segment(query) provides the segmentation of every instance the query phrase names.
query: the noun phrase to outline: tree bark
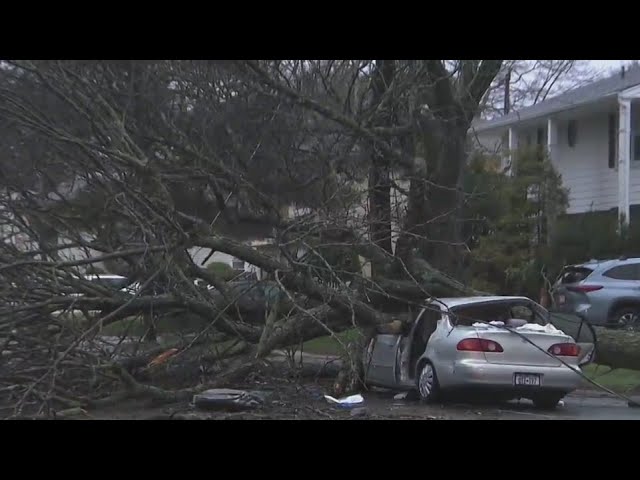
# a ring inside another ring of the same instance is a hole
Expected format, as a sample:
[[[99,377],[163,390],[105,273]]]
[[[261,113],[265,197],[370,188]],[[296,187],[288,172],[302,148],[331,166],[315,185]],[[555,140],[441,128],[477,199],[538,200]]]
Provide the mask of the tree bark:
[[[614,369],[620,368],[636,370],[640,370],[640,333],[610,329],[599,327],[595,327],[597,338],[597,343],[595,359],[595,363],[608,366]]]
[[[382,150],[377,146],[381,141],[386,143],[386,139],[370,142],[371,152],[371,165],[369,171],[369,220],[371,240],[377,246],[391,254],[392,250],[391,205],[390,199],[391,189],[391,163],[386,153],[386,149]],[[395,75],[395,60],[377,60],[372,83],[372,97],[373,105],[377,108],[381,108],[379,124],[384,127],[393,126],[393,113],[389,108],[381,105]],[[383,266],[372,260],[372,275],[376,277]]]
[[[429,178],[429,185],[427,196],[427,238],[423,252],[424,257],[430,259],[436,268],[455,276],[459,276],[461,264],[461,248],[460,209],[463,200],[461,186],[464,171],[466,156],[465,150],[467,129],[458,124],[444,126],[439,148],[431,154],[433,168]]]

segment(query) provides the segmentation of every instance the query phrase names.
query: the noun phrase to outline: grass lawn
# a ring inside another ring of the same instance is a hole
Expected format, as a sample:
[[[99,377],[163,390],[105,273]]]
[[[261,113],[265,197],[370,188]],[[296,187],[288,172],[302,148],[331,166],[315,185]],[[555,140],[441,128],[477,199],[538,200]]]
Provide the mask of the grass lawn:
[[[619,369],[611,370],[610,367],[593,364],[587,366],[583,369],[584,373],[591,379],[604,386],[614,391],[622,393],[640,390],[640,371],[625,369]],[[589,386],[595,388],[594,386],[585,382]]]
[[[342,353],[344,349],[341,343],[346,346],[349,342],[357,339],[359,332],[354,329],[338,333],[335,338],[330,336],[316,338],[307,342],[303,346],[303,352],[316,354],[333,355],[338,355]]]

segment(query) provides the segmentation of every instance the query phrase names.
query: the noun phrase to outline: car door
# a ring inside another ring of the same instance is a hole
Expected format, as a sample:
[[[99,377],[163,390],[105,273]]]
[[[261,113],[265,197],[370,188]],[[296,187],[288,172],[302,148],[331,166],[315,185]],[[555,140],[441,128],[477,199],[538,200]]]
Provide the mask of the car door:
[[[367,383],[374,385],[385,387],[393,387],[397,384],[396,376],[400,342],[402,337],[398,334],[378,334],[372,340],[368,347],[364,360],[365,378]]]

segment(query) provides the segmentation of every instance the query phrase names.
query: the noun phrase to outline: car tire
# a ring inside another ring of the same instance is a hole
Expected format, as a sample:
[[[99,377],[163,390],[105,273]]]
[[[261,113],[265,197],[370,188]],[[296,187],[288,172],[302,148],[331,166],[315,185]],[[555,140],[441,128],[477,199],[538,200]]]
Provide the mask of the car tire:
[[[556,408],[564,396],[565,395],[550,394],[542,395],[533,399],[532,400],[535,407],[539,409],[546,410],[552,410]]]
[[[613,327],[627,330],[640,330],[640,308],[636,307],[624,307],[616,310],[611,317],[611,324]]]
[[[417,381],[417,389],[420,400],[424,403],[435,403],[440,397],[440,388],[436,372],[431,362],[427,361],[422,365]]]

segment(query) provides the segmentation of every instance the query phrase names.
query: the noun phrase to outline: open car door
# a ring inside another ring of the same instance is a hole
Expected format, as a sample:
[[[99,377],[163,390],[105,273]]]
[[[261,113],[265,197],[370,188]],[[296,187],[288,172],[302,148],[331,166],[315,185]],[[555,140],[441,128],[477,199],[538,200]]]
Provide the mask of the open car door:
[[[365,382],[372,385],[391,388],[396,386],[399,350],[402,338],[401,334],[376,334],[367,347],[363,357],[364,362]]]
[[[595,330],[591,324],[580,316],[574,314],[554,312],[550,312],[550,321],[554,326],[573,338],[580,347],[580,352],[578,360],[578,364],[582,366],[594,361],[595,357],[597,341],[597,336]]]

